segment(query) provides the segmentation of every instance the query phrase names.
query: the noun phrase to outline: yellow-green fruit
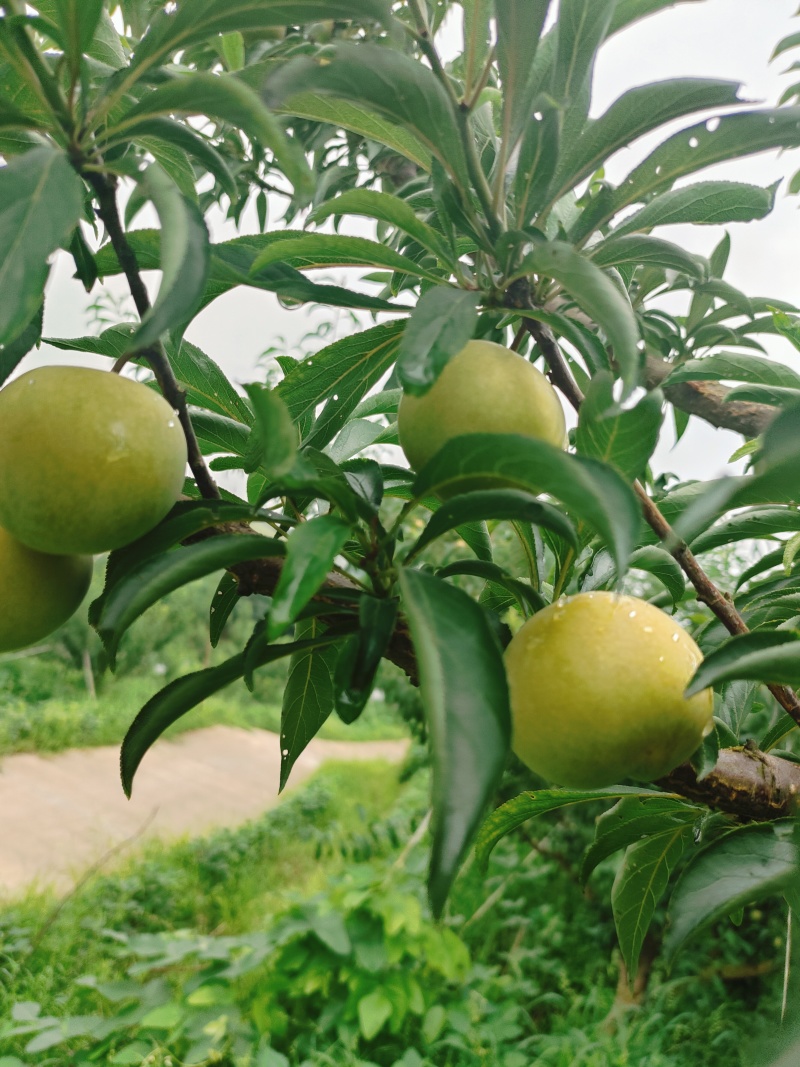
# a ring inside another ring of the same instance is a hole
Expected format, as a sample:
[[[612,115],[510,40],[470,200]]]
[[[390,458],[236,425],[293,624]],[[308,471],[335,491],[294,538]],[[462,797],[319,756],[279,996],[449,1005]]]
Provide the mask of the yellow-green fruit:
[[[187,457],[185,440],[176,414],[161,396],[143,384],[101,370],[49,365],[26,373],[0,391],[0,524],[27,547],[56,554],[93,554],[121,547],[147,532],[165,516],[181,493]]]
[[[401,445],[413,469],[419,471],[448,440],[459,435],[474,433],[514,433],[540,439],[560,448],[565,446],[565,418],[559,399],[546,377],[527,360],[503,346],[487,341],[470,341],[464,349],[449,361],[431,389],[420,398],[404,394],[398,410],[398,429]]]
[[[0,527],[0,652],[7,652],[36,643],[63,624],[78,608],[89,586],[92,572],[91,556],[51,555],[28,549]]]
[[[683,694],[703,656],[695,643],[674,619],[639,598],[603,592],[581,594],[556,602],[527,620],[505,651],[513,720],[513,748],[522,761],[546,780],[566,787],[589,789],[615,784],[627,778],[648,782],[661,777],[692,755],[711,726],[714,698],[710,689],[687,700]]]

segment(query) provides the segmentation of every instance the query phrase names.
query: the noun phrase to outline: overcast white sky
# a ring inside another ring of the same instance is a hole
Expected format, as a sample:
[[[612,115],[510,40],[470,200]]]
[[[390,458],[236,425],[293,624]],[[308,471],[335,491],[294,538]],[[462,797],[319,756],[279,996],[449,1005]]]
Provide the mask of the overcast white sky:
[[[602,49],[597,68],[593,114],[603,111],[620,93],[635,85],[675,76],[710,76],[742,81],[744,98],[774,104],[789,80],[779,75],[795,57],[783,57],[771,66],[768,59],[778,39],[800,29],[800,20],[793,20],[798,0],[705,0],[686,4],[652,18],[615,37]],[[196,319],[187,335],[241,382],[251,379],[256,358],[281,335],[295,340],[322,317],[319,311],[309,320],[306,311],[284,311],[273,295],[240,288],[216,301]],[[783,181],[774,213],[762,222],[730,225],[733,247],[726,279],[752,296],[769,296],[800,303],[800,198],[787,198]],[[725,461],[742,440],[737,435],[712,429],[696,420],[675,450],[666,440],[655,458],[656,470],[674,470],[683,477],[711,477],[725,470]],[[75,336],[86,332],[86,309],[91,299],[70,276],[70,259],[61,256],[53,273],[46,306],[45,336]],[[780,156],[774,152],[714,168],[703,175],[767,185],[800,169],[800,151]],[[662,235],[707,254],[723,234],[721,227],[669,227]],[[660,134],[619,155],[607,174],[616,182],[664,135]],[[43,348],[27,357],[23,367],[50,360],[76,362],[75,354]],[[800,357],[784,341],[770,339],[767,343],[774,357],[800,365]],[[459,28],[452,24],[444,30],[443,48],[452,47]],[[214,225],[214,239],[235,235],[231,228]]]

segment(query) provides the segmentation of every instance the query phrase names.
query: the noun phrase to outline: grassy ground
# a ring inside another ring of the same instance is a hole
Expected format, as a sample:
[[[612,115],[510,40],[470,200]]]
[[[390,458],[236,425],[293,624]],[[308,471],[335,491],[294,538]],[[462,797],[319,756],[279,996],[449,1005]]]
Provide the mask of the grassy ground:
[[[114,679],[94,698],[78,693],[66,699],[56,697],[32,703],[11,699],[4,700],[0,717],[0,756],[21,752],[58,752],[69,748],[119,744],[138,711],[159,687],[150,680],[133,676]],[[240,684],[210,698],[170,727],[168,736],[217,724],[280,731],[280,682],[266,680],[254,697]],[[358,741],[407,737],[407,731],[392,708],[383,703],[372,702],[355,724],[347,726],[333,714],[318,734],[324,738]]]

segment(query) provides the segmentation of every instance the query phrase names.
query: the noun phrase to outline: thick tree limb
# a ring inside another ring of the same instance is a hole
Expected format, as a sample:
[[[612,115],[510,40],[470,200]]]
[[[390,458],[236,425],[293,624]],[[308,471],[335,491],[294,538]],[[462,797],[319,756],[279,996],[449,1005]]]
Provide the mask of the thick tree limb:
[[[800,791],[800,765],[748,747],[721,750],[714,770],[699,782],[690,764],[683,764],[657,783],[660,787],[724,812],[749,820],[770,821],[796,813]]]
[[[731,389],[715,382],[697,381],[664,386],[664,395],[674,406],[685,413],[696,415],[715,427],[727,429],[740,433],[747,438],[754,438],[763,433],[776,414],[776,408],[764,404],[725,400]],[[661,386],[674,366],[649,354],[645,367],[645,384],[649,390]]]

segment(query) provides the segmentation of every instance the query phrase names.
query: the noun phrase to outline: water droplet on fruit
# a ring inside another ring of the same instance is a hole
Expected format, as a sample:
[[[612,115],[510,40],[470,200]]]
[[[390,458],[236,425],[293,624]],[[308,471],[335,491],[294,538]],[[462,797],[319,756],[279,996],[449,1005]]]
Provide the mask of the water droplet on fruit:
[[[642,629],[644,629],[644,633],[651,634],[653,631],[653,627],[649,626],[646,626]]]
[[[631,610],[633,611],[630,611],[628,617],[631,618],[635,618],[637,613],[635,610]]]
[[[567,600],[567,598],[563,596],[560,596],[556,602],[556,603],[558,607],[562,607],[566,604]]]
[[[673,642],[678,642],[680,638],[680,637],[679,633],[675,633],[672,637]]]
[[[660,656],[658,661],[660,662],[658,663],[663,663],[665,659],[665,657],[664,656]]]
[[[168,427],[170,428],[174,428],[175,424],[174,420],[169,420],[168,423]]]

